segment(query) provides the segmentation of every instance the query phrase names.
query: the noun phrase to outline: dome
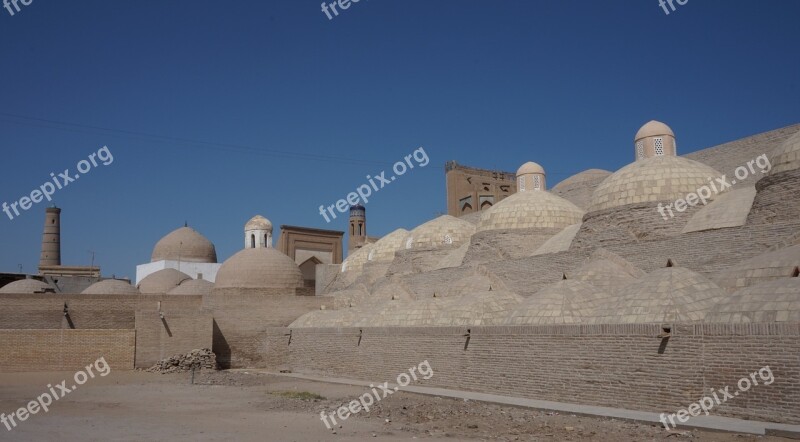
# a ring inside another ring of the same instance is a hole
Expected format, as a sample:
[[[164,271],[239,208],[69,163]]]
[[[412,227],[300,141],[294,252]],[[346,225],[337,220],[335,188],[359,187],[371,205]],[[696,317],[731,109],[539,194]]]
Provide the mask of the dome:
[[[796,277],[780,278],[742,289],[721,300],[705,318],[705,322],[709,323],[748,322],[800,322],[800,278]]]
[[[248,221],[245,225],[245,230],[266,230],[272,233],[273,227],[271,222],[266,218],[260,215],[256,215]]]
[[[781,145],[771,156],[770,161],[772,168],[769,173],[771,175],[800,168],[800,130]]]
[[[676,156],[656,156],[632,163],[624,167],[603,181],[593,193],[590,212],[623,206],[628,204],[654,202],[672,202],[676,200],[685,198],[689,193],[695,193],[701,187],[707,185],[722,174],[707,165],[685,158]]]
[[[572,203],[564,199],[545,191],[539,192],[518,192],[504,199],[487,210],[483,211],[478,226],[478,231],[502,229],[545,228],[562,229],[571,225],[581,223],[584,211]]]
[[[253,248],[241,250],[223,263],[216,275],[215,289],[259,289],[294,294],[294,289],[301,288],[304,284],[302,274],[296,263],[286,255],[274,248]]]
[[[459,247],[464,243],[469,241],[470,237],[475,233],[475,226],[468,222],[449,215],[443,215],[419,226],[412,230],[405,239],[404,249],[409,249],[428,248]]]
[[[375,242],[371,244],[367,244],[349,253],[348,257],[343,261],[341,271],[342,273],[347,272],[360,272],[363,268],[364,264],[368,261],[368,257],[370,252],[374,246]]]
[[[366,326],[387,327],[422,326],[432,326],[437,315],[453,304],[450,299],[446,300],[442,298],[425,298],[427,299],[408,302],[401,300],[390,300],[376,306],[364,312],[363,320],[355,324]]]
[[[140,293],[130,282],[116,279],[107,279],[95,283],[82,291],[82,294],[91,294],[120,295],[134,295]]]
[[[585,322],[592,317],[594,307],[604,300],[608,299],[608,295],[588,283],[576,280],[562,280],[557,283],[546,286],[525,300],[513,311],[508,316],[506,324],[513,325],[573,324]]]
[[[623,258],[615,254],[604,249],[598,249],[579,267],[573,272],[567,274],[568,279],[582,281],[590,284],[603,291],[610,292],[635,281],[636,279],[644,276],[645,272],[635,266]]]
[[[24,294],[43,293],[47,290],[54,291],[54,287],[44,282],[33,279],[24,279],[12,282],[0,288],[0,293],[13,294]]]
[[[517,171],[516,176],[518,177],[522,175],[531,174],[545,174],[545,170],[538,164],[534,162],[527,162],[521,166]]]
[[[184,281],[167,293],[169,295],[205,295],[210,294],[214,286],[214,284],[208,281],[201,279],[191,279]]]
[[[201,234],[189,227],[182,227],[164,236],[155,246],[152,253],[151,262],[166,260],[189,262],[212,263],[217,263],[217,258],[215,248],[213,244]]]
[[[510,312],[522,302],[523,298],[509,291],[494,290],[492,291],[481,291],[457,298],[452,298],[452,303],[435,317],[433,326],[479,326],[500,325],[504,323]]]
[[[674,133],[669,126],[664,123],[655,120],[651,120],[640,128],[638,132],[636,133],[634,141],[640,140],[644,138],[662,136],[668,136],[675,137]]]
[[[379,262],[384,261],[388,262],[393,260],[395,256],[395,251],[403,249],[403,240],[407,237],[409,232],[407,230],[400,228],[383,237],[371,245],[371,249],[367,256],[368,261],[374,261]]]
[[[711,278],[716,284],[730,292],[774,279],[792,276],[800,266],[800,244],[795,245],[771,251],[755,256],[718,273]]]
[[[141,280],[137,287],[140,293],[145,294],[165,294],[176,287],[184,281],[192,279],[190,276],[175,269],[167,268],[153,273]]]
[[[706,312],[711,311],[717,303],[725,297],[725,292],[715,284],[703,276],[686,268],[668,267],[653,272],[613,293],[613,299],[596,309],[592,321],[597,324],[650,323],[696,322],[704,319]]]
[[[590,206],[591,202],[592,193],[600,183],[608,177],[612,175],[612,172],[600,169],[590,169],[572,176],[560,182],[551,189],[551,193],[568,200],[582,209],[585,210]]]

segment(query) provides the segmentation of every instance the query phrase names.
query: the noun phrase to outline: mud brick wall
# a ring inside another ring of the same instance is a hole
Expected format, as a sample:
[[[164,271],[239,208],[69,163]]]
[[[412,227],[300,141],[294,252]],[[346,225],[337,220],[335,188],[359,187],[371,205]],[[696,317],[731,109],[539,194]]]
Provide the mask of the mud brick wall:
[[[136,332],[132,330],[41,330],[25,329],[23,330],[0,330],[0,372],[68,371],[81,370],[101,357],[105,358],[112,370],[130,370],[134,368]]]
[[[184,354],[196,349],[212,348],[213,328],[213,317],[209,312],[191,311],[165,311],[163,320],[157,311],[137,311],[135,322],[137,335],[136,344],[136,368],[148,368],[154,365],[157,361],[177,355]]]
[[[264,345],[269,369],[287,368],[299,373],[381,382],[395,380],[398,374],[428,359],[435,374],[430,380],[419,380],[414,384],[552,401],[672,413],[700,399],[711,390],[730,386],[733,393],[739,379],[769,364],[775,378],[774,384],[757,386],[714,408],[716,415],[796,424],[800,423],[800,324],[702,324],[698,325],[674,325],[673,336],[666,340],[656,337],[662,331],[660,325],[624,325],[473,327],[467,343],[466,328],[457,327],[431,328],[374,328],[354,329],[292,329],[290,345],[287,339],[288,329],[271,328],[265,331]]]

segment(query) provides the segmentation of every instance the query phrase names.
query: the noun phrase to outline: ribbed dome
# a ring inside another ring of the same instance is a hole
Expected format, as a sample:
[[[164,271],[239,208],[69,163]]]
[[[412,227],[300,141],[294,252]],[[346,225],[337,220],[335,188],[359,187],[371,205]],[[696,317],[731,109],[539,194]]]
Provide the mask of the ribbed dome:
[[[233,288],[256,289],[287,290],[287,294],[294,289],[303,287],[303,277],[299,268],[291,258],[276,249],[270,248],[243,249],[223,263],[216,274],[215,289],[228,289]]]
[[[457,298],[452,298],[452,303],[435,317],[432,325],[439,326],[457,326],[464,325],[477,326],[502,325],[508,316],[524,299],[509,291],[493,290],[494,291],[481,291]]]
[[[114,279],[107,279],[95,283],[85,289],[81,294],[99,294],[122,295],[133,295],[141,293],[133,285],[126,281]]]
[[[165,294],[176,287],[184,281],[191,279],[190,276],[175,269],[167,268],[153,273],[141,280],[137,287],[140,293],[145,294]]]
[[[690,193],[694,193],[700,188],[722,174],[710,167],[701,163],[678,156],[656,156],[632,163],[624,167],[602,182],[593,193],[592,200],[589,212],[618,207],[630,204],[652,202],[670,202],[684,198]]]
[[[518,176],[528,174],[545,174],[545,171],[542,166],[534,162],[527,162],[521,166],[517,171],[516,175]]]
[[[264,217],[260,215],[256,215],[247,222],[245,226],[245,230],[266,230],[272,233],[273,227],[271,221]]]
[[[657,323],[692,322],[703,320],[706,312],[711,311],[716,304],[725,297],[724,291],[711,281],[699,274],[688,269],[675,267],[669,267],[654,271],[642,278],[614,292],[612,297],[616,300],[596,309],[595,317],[591,320],[595,323],[613,324],[632,323]]]
[[[217,258],[215,248],[213,244],[201,234],[189,227],[181,227],[165,236],[155,245],[151,258],[151,262],[166,260],[207,263],[217,263]]]
[[[710,323],[745,322],[800,322],[800,278],[795,277],[777,279],[740,290],[721,300],[705,318],[704,322]]]
[[[555,228],[562,229],[570,225],[580,223],[584,214],[583,210],[572,203],[564,199],[545,191],[536,192],[518,192],[504,199],[487,210],[483,211],[478,226],[478,231],[502,229],[545,228]]]
[[[508,316],[507,324],[512,325],[570,324],[585,322],[592,316],[593,308],[609,296],[588,283],[575,280],[562,280],[557,283],[546,286],[525,300],[512,312]]]
[[[0,293],[15,294],[23,294],[42,293],[46,290],[55,290],[52,286],[44,282],[33,279],[24,279],[22,280],[14,281],[0,288]]]
[[[401,228],[395,230],[371,245],[371,249],[368,255],[368,261],[383,262],[392,261],[395,256],[395,252],[402,249],[404,245],[403,242],[408,235],[408,231]]]
[[[208,281],[201,279],[192,279],[184,281],[179,285],[167,293],[169,295],[205,295],[210,294],[214,286],[214,284]]]
[[[800,168],[800,131],[799,131],[780,146],[771,156],[770,161],[772,168],[769,174],[772,175],[783,172]]]
[[[669,126],[664,123],[655,120],[651,120],[640,128],[635,137],[634,141],[637,141],[643,138],[658,136],[663,136],[667,135],[675,137],[674,133]]]
[[[458,247],[464,243],[469,241],[470,237],[475,233],[475,225],[449,215],[444,215],[425,223],[417,227],[410,232],[405,240],[404,249]]]

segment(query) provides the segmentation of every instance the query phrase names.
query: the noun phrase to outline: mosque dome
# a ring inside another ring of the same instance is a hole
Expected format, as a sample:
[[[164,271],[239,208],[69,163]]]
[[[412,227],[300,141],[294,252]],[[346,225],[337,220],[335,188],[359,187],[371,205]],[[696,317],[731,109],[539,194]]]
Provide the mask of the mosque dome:
[[[247,222],[245,226],[245,230],[263,230],[271,232],[273,231],[273,226],[271,222],[266,218],[260,215],[256,215]]]
[[[594,191],[589,212],[619,207],[630,204],[654,202],[671,202],[685,198],[690,193],[695,193],[701,187],[707,185],[722,174],[707,165],[686,158],[675,156],[654,156],[627,165],[603,181]]]
[[[151,262],[166,260],[189,262],[208,263],[217,263],[217,258],[215,248],[213,244],[201,234],[189,227],[182,227],[175,230],[162,238],[155,246],[152,253]]]
[[[772,168],[769,174],[772,175],[783,172],[800,168],[800,131],[799,131],[782,144],[771,156],[770,161]]]
[[[139,294],[140,292],[133,285],[126,281],[114,279],[107,279],[95,283],[83,290],[81,294],[96,294],[119,295],[126,295]]]
[[[0,288],[0,293],[13,294],[24,294],[43,293],[47,290],[55,290],[52,286],[44,282],[33,279],[24,279],[12,282]]]
[[[189,275],[172,268],[166,268],[153,273],[141,280],[137,287],[140,293],[145,294],[166,294],[184,281],[191,279]]]
[[[705,318],[705,322],[709,323],[748,322],[800,322],[800,277],[787,277],[773,280],[742,289],[721,300]]]
[[[542,166],[534,162],[529,162],[524,163],[518,170],[516,174],[517,176],[529,174],[545,174],[545,171]]]
[[[652,272],[636,281],[617,290],[612,294],[614,300],[596,309],[592,321],[597,324],[652,323],[696,322],[703,320],[707,312],[711,311],[717,303],[726,296],[724,290],[703,276],[686,268],[668,267]]]
[[[217,272],[215,283],[215,289],[262,289],[278,291],[284,290],[288,293],[294,294],[293,290],[304,286],[303,279],[301,271],[295,262],[285,254],[273,248],[248,248],[240,251],[224,262]]]
[[[545,228],[553,228],[562,229],[571,225],[580,223],[584,214],[583,210],[567,200],[544,191],[536,192],[518,192],[504,199],[487,210],[483,211],[477,227],[478,231],[502,229]]]
[[[405,239],[404,248],[408,249],[429,248],[458,247],[467,242],[476,230],[474,225],[468,222],[449,215],[443,215],[419,226],[412,230]]]
[[[169,295],[205,295],[210,294],[214,286],[214,284],[208,281],[201,279],[191,279],[184,281],[167,293]]]
[[[371,248],[367,256],[367,261],[384,262],[392,261],[395,256],[395,252],[403,248],[405,238],[410,234],[407,230],[400,228],[386,235],[371,245]]]
[[[642,139],[650,137],[665,136],[670,136],[674,138],[675,134],[669,126],[664,123],[652,120],[647,123],[643,125],[635,135],[634,141],[638,141]]]

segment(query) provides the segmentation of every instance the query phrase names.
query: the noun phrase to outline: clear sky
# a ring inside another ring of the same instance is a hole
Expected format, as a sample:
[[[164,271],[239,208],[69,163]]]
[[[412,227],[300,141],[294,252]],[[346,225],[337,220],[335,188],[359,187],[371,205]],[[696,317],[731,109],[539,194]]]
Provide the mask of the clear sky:
[[[663,120],[675,130],[680,154],[800,122],[800,60],[798,56],[800,1],[690,0],[667,15],[656,0],[473,1],[469,0],[360,0],[329,21],[318,1],[93,0],[59,1],[35,0],[12,15],[0,8],[0,202],[14,203],[66,169],[74,176],[78,162],[107,145],[114,159],[109,166],[99,165],[52,196],[62,210],[62,256],[64,265],[89,265],[92,250],[105,275],[135,276],[135,264],[148,262],[154,242],[186,221],[215,243],[221,261],[243,247],[243,223],[260,213],[277,225],[288,224],[346,231],[346,217],[326,223],[317,208],[331,204],[422,145],[431,160],[372,195],[367,205],[369,235],[383,235],[399,227],[412,228],[446,211],[444,165],[448,159],[479,167],[513,171],[525,161],[537,161],[547,170],[550,185],[588,168],[616,170],[633,160],[632,138],[641,125],[651,119]],[[0,271],[36,272],[46,200],[12,219],[0,212]]]

